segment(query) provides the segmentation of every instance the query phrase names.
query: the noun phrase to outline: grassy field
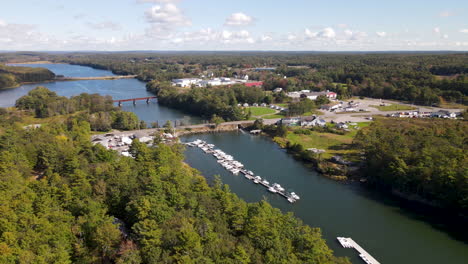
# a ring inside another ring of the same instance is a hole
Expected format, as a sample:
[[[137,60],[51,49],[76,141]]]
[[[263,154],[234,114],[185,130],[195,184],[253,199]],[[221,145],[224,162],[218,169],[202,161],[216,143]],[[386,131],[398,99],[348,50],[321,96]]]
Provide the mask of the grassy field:
[[[359,161],[359,156],[357,151],[351,148],[351,144],[355,136],[360,129],[365,127],[369,126],[372,122],[360,122],[356,125],[359,129],[354,129],[351,125],[351,131],[344,135],[340,135],[332,133],[327,133],[313,132],[309,135],[299,134],[295,134],[293,131],[300,128],[293,128],[291,132],[287,136],[287,140],[292,143],[301,144],[305,149],[312,148],[324,149],[326,152],[322,154],[322,157],[327,159],[337,155],[342,156],[347,160],[352,161]]]
[[[276,111],[273,109],[272,109],[265,107],[250,107],[248,108],[251,112],[253,117],[254,116],[261,116],[265,115],[274,114]],[[248,111],[247,108],[246,111]]]
[[[292,143],[301,144],[305,149],[312,148],[323,149],[326,151],[322,155],[323,158],[327,159],[337,155],[343,156],[348,160],[355,160],[356,151],[351,149],[350,145],[352,142],[352,137],[344,135],[339,135],[331,133],[326,133],[312,132],[312,134],[308,135],[289,133],[286,139]]]
[[[414,110],[418,108],[416,108],[411,106],[405,105],[396,104],[393,104],[389,105],[382,106],[378,105],[369,105],[369,107],[377,108],[378,110],[383,111],[397,111],[410,110]]]

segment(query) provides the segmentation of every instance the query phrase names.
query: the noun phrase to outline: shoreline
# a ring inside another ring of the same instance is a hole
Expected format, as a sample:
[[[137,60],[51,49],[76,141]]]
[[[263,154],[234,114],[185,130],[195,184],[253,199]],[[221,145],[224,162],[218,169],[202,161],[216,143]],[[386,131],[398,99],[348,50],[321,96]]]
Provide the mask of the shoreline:
[[[11,64],[63,64],[65,63],[60,63],[49,61],[30,61],[28,62],[7,62],[5,63],[6,65]]]

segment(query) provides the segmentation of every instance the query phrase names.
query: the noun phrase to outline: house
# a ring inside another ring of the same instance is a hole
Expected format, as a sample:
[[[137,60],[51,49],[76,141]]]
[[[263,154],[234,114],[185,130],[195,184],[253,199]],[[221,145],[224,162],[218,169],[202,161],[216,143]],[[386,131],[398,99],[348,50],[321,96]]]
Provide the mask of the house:
[[[261,106],[263,107],[267,107],[267,104],[266,103],[262,103]]]
[[[308,116],[306,117],[301,117],[300,121],[300,125],[304,127],[305,126],[313,126],[314,124],[314,120],[317,118],[314,116]]]
[[[251,106],[256,107],[260,106],[257,104],[259,103],[255,103]]]
[[[282,118],[279,122],[278,120],[279,124],[287,126],[295,126],[300,124],[300,118],[296,117],[293,117],[289,118]]]
[[[276,88],[272,91],[275,93],[279,93],[283,91],[283,88],[277,87],[279,88]]]
[[[346,123],[342,122],[341,122],[337,124],[336,123],[336,127],[342,129],[348,129],[348,125]]]
[[[314,121],[313,127],[314,126],[318,126],[325,127],[326,125],[326,121],[323,119],[316,118]]]
[[[294,98],[307,98],[311,100],[315,100],[320,96],[324,96],[328,98],[329,99],[336,99],[337,95],[336,93],[328,91],[316,92],[312,92],[309,90],[301,90],[300,92],[294,91],[296,92],[290,92],[286,95],[289,97]]]
[[[244,107],[249,107],[249,104],[248,103],[244,103],[243,106]]]

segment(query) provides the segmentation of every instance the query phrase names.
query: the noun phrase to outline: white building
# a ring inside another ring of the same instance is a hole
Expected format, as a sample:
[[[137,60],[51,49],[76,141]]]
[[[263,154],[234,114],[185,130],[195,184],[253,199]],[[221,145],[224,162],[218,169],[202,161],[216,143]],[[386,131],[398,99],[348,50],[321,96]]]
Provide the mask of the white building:
[[[193,78],[186,78],[182,79],[174,79],[172,80],[172,84],[173,86],[182,87],[189,87],[193,85],[198,85],[202,80],[203,79]]]

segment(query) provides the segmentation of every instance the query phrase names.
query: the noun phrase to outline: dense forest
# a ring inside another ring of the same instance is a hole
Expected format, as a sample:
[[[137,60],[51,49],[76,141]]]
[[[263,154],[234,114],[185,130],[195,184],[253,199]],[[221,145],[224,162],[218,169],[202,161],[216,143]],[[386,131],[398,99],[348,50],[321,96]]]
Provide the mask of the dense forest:
[[[261,88],[251,87],[247,87],[243,85],[234,85],[231,87],[212,87],[191,89],[186,91],[181,90],[175,87],[171,87],[169,83],[160,83],[156,81],[148,82],[147,89],[157,94],[159,104],[164,105],[207,118],[210,118],[215,115],[220,117],[227,121],[248,119],[248,113],[244,113],[238,105],[238,103],[247,103],[250,105],[254,103],[272,103],[273,97],[265,93]]]
[[[417,119],[377,119],[368,129],[361,130],[357,135],[353,143],[365,154],[365,169],[368,181],[379,188],[401,192],[405,194],[415,194],[422,198],[448,208],[468,212],[468,123],[464,121]]]
[[[8,66],[0,64],[0,89],[5,88],[9,88],[17,86],[21,83],[28,82],[42,82],[55,79],[55,74],[49,70],[44,68],[22,67]]]
[[[156,143],[153,148],[134,140],[130,150],[134,158],[120,156],[116,152],[90,142],[90,124],[78,117],[70,117],[61,122],[53,122],[36,129],[23,129],[20,111],[0,109],[0,263],[163,263],[349,263],[348,260],[334,257],[322,238],[320,230],[306,226],[291,214],[284,214],[264,201],[250,204],[243,201],[231,192],[227,186],[215,181],[211,187],[198,172],[183,163],[183,146],[178,144],[170,145]]]
[[[16,101],[16,107],[21,110],[29,111],[34,113],[35,117],[40,118],[44,118],[62,115],[69,115],[73,114],[82,120],[89,122],[93,131],[108,131],[113,128],[123,130],[132,130],[142,128],[148,128],[144,121],[140,122],[135,114],[130,112],[125,112],[114,106],[112,97],[108,96],[103,96],[96,94],[89,94],[85,93],[69,98],[60,96],[44,87],[38,87],[27,93],[29,94],[20,98]]]
[[[111,70],[118,74],[137,74],[139,79],[146,81],[168,81],[174,78],[189,77],[196,77],[209,72],[217,76],[231,77],[242,74],[248,74],[251,79],[265,81],[264,90],[270,90],[280,87],[288,91],[307,89],[316,90],[332,90],[338,92],[340,99],[352,96],[365,96],[377,98],[396,99],[422,105],[436,105],[446,102],[468,104],[468,53],[462,53],[319,53],[305,52],[165,52],[129,53],[69,53],[56,55],[46,54],[35,54],[39,58]],[[273,71],[257,71],[252,68],[265,66],[277,68]],[[11,58],[11,54],[0,55],[0,61]],[[23,58],[26,54],[16,54]]]

